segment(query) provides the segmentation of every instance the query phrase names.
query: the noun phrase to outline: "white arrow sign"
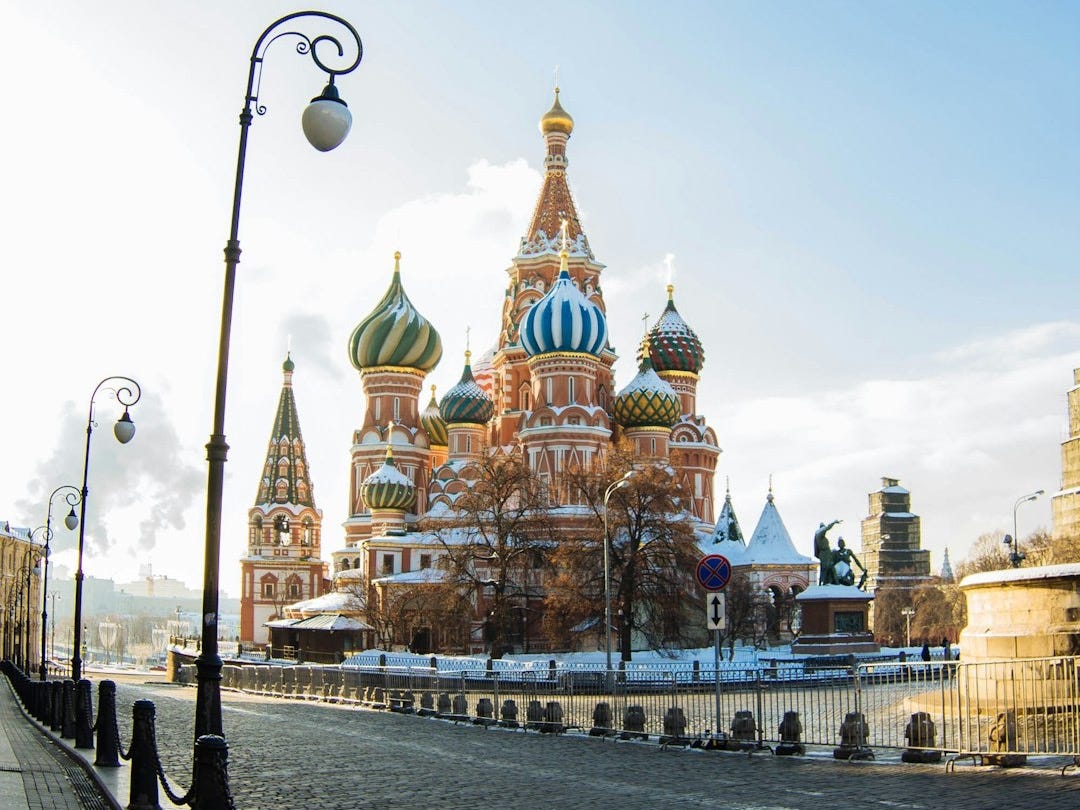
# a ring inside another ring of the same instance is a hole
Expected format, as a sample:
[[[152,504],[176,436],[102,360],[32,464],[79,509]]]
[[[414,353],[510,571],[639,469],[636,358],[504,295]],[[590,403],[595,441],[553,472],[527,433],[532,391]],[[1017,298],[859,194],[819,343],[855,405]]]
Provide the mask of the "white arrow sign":
[[[706,599],[707,615],[707,626],[709,630],[723,630],[726,626],[725,603],[725,595],[721,592],[708,594]]]

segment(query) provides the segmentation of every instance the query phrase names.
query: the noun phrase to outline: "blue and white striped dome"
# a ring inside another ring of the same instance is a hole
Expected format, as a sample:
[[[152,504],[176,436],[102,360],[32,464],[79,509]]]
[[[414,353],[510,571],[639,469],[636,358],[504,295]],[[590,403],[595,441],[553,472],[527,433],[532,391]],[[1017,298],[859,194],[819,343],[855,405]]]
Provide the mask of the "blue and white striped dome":
[[[599,356],[607,343],[607,329],[605,317],[599,306],[588,299],[573,283],[567,269],[567,252],[563,249],[560,272],[556,281],[546,295],[534,304],[525,315],[520,332],[520,342],[529,357],[552,352],[563,352],[586,353]]]

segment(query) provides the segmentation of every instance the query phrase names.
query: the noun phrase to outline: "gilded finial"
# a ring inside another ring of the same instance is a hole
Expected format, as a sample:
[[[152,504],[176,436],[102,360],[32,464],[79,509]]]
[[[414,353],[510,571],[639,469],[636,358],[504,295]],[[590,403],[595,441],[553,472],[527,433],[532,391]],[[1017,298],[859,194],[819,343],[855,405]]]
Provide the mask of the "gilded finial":
[[[568,255],[568,222],[565,218],[560,220],[561,224],[560,227],[562,243],[562,255]]]
[[[400,272],[400,267],[401,251],[395,251],[394,256],[395,265],[394,270],[395,274]]]
[[[668,296],[668,301],[671,302],[673,301],[673,294],[674,286],[672,283],[668,283],[666,287],[667,292]]]
[[[436,395],[436,386],[437,385],[433,384],[430,387],[433,400],[434,399]]]
[[[387,425],[388,434],[387,437],[386,463],[393,464],[393,457],[392,444],[393,432],[395,425],[394,421],[390,420]]]

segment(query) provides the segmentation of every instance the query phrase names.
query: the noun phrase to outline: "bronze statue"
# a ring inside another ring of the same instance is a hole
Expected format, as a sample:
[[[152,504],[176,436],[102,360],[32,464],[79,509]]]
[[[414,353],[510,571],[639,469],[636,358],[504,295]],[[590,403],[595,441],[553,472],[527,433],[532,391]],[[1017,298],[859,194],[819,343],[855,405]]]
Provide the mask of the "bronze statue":
[[[861,572],[860,578],[856,587],[863,590],[867,577],[867,571],[858,558],[851,550],[847,548],[844,540],[841,536],[838,541],[838,548],[832,552],[833,562],[833,579],[835,583],[848,586],[855,585],[855,578],[852,563],[858,566]]]
[[[814,536],[814,555],[820,560],[819,573],[819,585],[836,584],[833,578],[833,553],[827,537],[827,532],[842,521],[838,519],[826,524],[821,522]]]

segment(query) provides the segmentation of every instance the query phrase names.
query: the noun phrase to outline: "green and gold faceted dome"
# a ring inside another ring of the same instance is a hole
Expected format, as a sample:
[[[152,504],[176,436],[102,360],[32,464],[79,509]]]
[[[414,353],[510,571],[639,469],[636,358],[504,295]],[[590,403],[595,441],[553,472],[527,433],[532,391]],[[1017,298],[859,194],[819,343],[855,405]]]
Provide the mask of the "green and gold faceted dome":
[[[431,385],[431,399],[426,408],[421,412],[420,417],[421,424],[428,436],[432,446],[448,446],[448,438],[446,424],[441,415],[435,394],[435,386]]]
[[[382,367],[393,367],[411,369],[427,373],[434,369],[442,355],[441,339],[431,323],[417,311],[403,289],[400,276],[400,252],[396,252],[394,271],[390,287],[372,312],[357,325],[349,340],[350,361],[360,372]]]
[[[494,404],[473,377],[470,360],[471,352],[467,350],[465,354],[465,365],[460,381],[448,390],[440,404],[440,412],[445,424],[466,423],[484,425],[491,419],[494,413]]]
[[[638,374],[615,398],[613,404],[613,415],[617,423],[625,428],[644,427],[672,427],[678,420],[681,414],[681,404],[678,396],[672,387],[658,376],[649,357],[645,356],[641,361]]]
[[[369,509],[397,510],[408,510],[413,504],[416,497],[416,486],[397,468],[393,460],[392,449],[388,446],[385,460],[382,466],[369,476],[361,485],[361,496]]]

